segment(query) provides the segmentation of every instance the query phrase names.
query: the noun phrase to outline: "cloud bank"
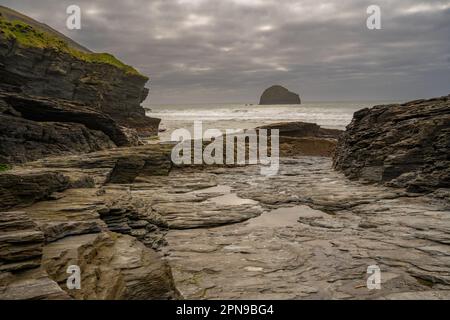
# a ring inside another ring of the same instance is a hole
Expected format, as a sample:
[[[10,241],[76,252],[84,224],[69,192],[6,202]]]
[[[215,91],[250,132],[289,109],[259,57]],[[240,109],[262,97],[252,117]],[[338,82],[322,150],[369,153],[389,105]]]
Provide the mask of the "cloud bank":
[[[95,51],[112,53],[125,62],[134,66],[151,78],[149,104],[227,102],[257,102],[262,90],[273,84],[281,84],[301,94],[303,100],[401,100],[450,94],[450,1],[382,0],[344,0],[338,1],[296,0],[99,0],[38,0],[2,0],[1,4],[22,12],[53,27]],[[66,6],[78,4],[82,10],[82,30],[70,31],[65,28]],[[367,30],[366,25],[366,8],[372,4],[380,5],[382,14],[382,30]]]

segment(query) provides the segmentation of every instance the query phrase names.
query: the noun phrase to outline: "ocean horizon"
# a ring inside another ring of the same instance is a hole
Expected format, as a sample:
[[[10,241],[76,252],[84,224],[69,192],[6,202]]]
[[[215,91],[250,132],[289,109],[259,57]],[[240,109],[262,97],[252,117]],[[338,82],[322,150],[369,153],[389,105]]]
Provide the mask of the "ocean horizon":
[[[191,131],[193,126],[194,121],[202,121],[203,126],[203,130],[212,129],[217,129],[221,130],[230,129],[251,129],[276,122],[288,122],[297,121],[315,123],[325,128],[344,130],[351,121],[355,112],[362,109],[384,104],[396,103],[399,101],[381,101],[337,102],[305,102],[300,105],[263,105],[244,103],[183,104],[145,105],[147,116],[161,119],[160,132],[159,136],[162,141],[170,140],[170,136],[173,131],[180,128],[184,128]]]

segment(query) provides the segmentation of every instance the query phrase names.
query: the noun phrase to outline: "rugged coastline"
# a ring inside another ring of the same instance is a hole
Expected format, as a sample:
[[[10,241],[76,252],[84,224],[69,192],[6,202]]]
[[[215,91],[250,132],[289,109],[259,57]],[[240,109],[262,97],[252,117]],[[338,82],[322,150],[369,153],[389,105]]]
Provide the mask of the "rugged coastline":
[[[261,176],[258,165],[240,166],[173,165],[171,158],[172,144],[162,143],[145,144],[141,138],[158,133],[159,119],[146,118],[141,104],[148,92],[144,86],[148,79],[121,64],[85,60],[50,47],[25,46],[15,37],[2,33],[0,37],[0,290],[0,299],[353,299],[450,299],[450,214],[448,169],[450,149],[450,96],[395,105],[378,106],[358,111],[345,132],[323,128],[311,123],[279,123],[255,129],[280,129],[280,170],[277,176]],[[369,291],[365,286],[367,265],[379,265],[383,273],[381,290]],[[70,264],[80,266],[83,284],[79,291],[66,288],[67,268]],[[24,32],[49,32],[30,25]],[[23,23],[10,22],[9,27],[23,28]],[[11,19],[11,14],[2,13],[1,19]]]

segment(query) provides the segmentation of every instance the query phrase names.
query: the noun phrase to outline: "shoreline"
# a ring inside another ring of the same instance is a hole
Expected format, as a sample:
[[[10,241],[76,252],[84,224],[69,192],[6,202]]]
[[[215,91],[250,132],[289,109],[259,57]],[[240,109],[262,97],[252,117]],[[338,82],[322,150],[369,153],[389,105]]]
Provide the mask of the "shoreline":
[[[188,109],[179,106],[147,116],[142,104],[149,94],[148,77],[106,53],[93,53],[51,28],[13,10],[0,6],[0,165],[0,300],[170,300],[193,299],[450,299],[450,95],[384,105],[341,103],[263,106],[238,105],[219,109],[209,105]],[[201,99],[239,97],[226,91],[206,92],[214,76],[204,88],[198,81],[212,72],[238,80],[238,76],[212,67],[205,70],[195,63],[178,66],[171,61],[160,65],[168,76],[177,76],[171,71],[203,71],[195,74],[195,87],[205,92]],[[178,144],[166,141],[172,130],[191,126],[194,120],[210,120],[203,129],[220,129],[218,138],[209,144],[177,132],[187,146],[179,162]],[[300,95],[278,85],[266,90],[261,103],[301,103]],[[176,123],[158,138],[161,119],[184,121]],[[248,137],[222,131],[235,128],[254,129]],[[349,84],[341,82],[330,91],[321,91],[324,97]],[[313,71],[315,65],[301,64],[295,56],[296,67]],[[191,14],[185,27],[201,28],[189,21],[203,18]],[[382,84],[393,91],[392,80],[383,75]],[[176,77],[177,82],[190,87],[194,84],[183,77]],[[357,84],[349,90],[357,96],[364,95]],[[346,68],[326,69],[342,76]],[[253,61],[247,66],[253,69],[260,58],[251,56]],[[328,77],[321,71],[321,77],[340,82],[340,77]],[[264,83],[275,80],[258,73]],[[289,69],[273,64],[281,72]]]
[[[24,295],[22,290],[36,278],[36,273],[55,289],[45,297],[85,299],[138,299],[129,289],[107,293],[97,291],[97,286],[115,286],[100,282],[76,292],[65,290],[65,264],[86,265],[83,272],[90,276],[95,269],[87,266],[99,264],[96,257],[83,261],[86,248],[111,257],[121,256],[125,247],[130,249],[122,265],[102,265],[104,276],[121,272],[127,278],[129,261],[141,261],[130,265],[131,279],[142,279],[139,298],[212,299],[379,299],[416,298],[449,299],[447,276],[439,270],[448,264],[437,252],[446,252],[447,227],[450,223],[447,204],[439,192],[412,193],[403,188],[395,188],[353,180],[332,169],[332,158],[302,154],[290,138],[282,148],[297,152],[281,157],[280,173],[273,178],[258,174],[258,166],[172,166],[170,158],[171,144],[153,144],[134,147],[125,147],[87,154],[43,159],[17,166],[0,174],[0,186],[15,176],[20,177],[16,186],[18,202],[3,210],[30,220],[33,232],[40,234],[35,246],[42,249],[42,254],[1,266],[3,270],[22,270],[19,278],[12,273],[2,281],[7,283],[0,298],[37,298],[44,287],[35,287]],[[367,266],[378,264],[384,275],[382,289],[373,291],[360,289],[365,280]],[[27,183],[38,184],[43,187],[38,194],[27,194]],[[151,276],[158,286],[146,287],[144,279]],[[15,230],[11,235],[20,239],[25,231]],[[427,225],[433,225],[432,230],[422,229]],[[14,250],[21,252],[19,241]],[[404,215],[412,220],[405,224]],[[297,131],[286,131],[295,136]],[[158,270],[150,275],[147,270]]]

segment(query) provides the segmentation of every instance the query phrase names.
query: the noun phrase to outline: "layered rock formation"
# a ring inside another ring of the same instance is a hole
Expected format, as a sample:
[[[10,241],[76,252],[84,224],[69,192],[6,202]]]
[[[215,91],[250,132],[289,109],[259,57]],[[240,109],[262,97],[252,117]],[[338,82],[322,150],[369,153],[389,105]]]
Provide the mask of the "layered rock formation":
[[[172,299],[180,297],[174,285],[170,268],[155,250],[164,244],[164,230],[168,225],[153,209],[151,203],[132,197],[130,193],[130,185],[117,185],[121,181],[132,182],[139,177],[151,179],[158,175],[167,175],[171,167],[170,158],[170,146],[149,145],[138,147],[116,149],[88,154],[45,159],[15,167],[0,174],[0,299]],[[80,290],[71,290],[66,287],[67,267],[75,264],[81,268],[82,286]],[[129,167],[121,165],[125,159],[131,163]]]
[[[74,75],[72,67],[82,64],[81,73],[99,68],[138,78],[135,70],[116,61],[85,61],[89,52],[80,46],[75,57],[63,45],[60,57],[52,50],[22,46],[4,30],[2,36],[14,44],[11,50],[16,66],[0,66],[0,74],[7,76],[0,86],[0,299],[176,299],[180,298],[227,299],[312,299],[449,298],[449,179],[449,97],[411,102],[404,105],[382,106],[359,111],[345,134],[306,123],[276,124],[258,129],[280,129],[280,169],[278,175],[269,177],[261,174],[259,166],[173,166],[171,159],[172,144],[138,145],[138,137],[130,126],[139,129],[142,118],[127,117],[108,109],[101,97],[97,106],[94,102],[96,93],[109,95],[102,85],[88,80],[79,85],[81,98],[75,87],[72,97],[60,96],[59,89],[52,93],[43,75],[30,73],[28,50],[57,60],[55,69],[44,67],[39,59],[32,63],[55,79]],[[349,175],[406,187],[412,190],[438,190],[426,195],[345,179],[341,173],[332,170],[329,156],[335,148],[337,138],[341,139],[333,165]],[[378,264],[382,271],[382,290],[366,290],[367,265]],[[69,289],[66,284],[70,264],[80,266],[81,289]],[[41,26],[29,20],[31,28],[19,24],[15,31],[25,34]],[[63,79],[60,83],[71,91],[71,82]],[[16,49],[27,56],[23,59],[16,55]],[[54,156],[75,151],[83,154]],[[28,162],[20,165],[3,165],[17,162]],[[68,68],[65,54],[72,59]]]
[[[318,156],[331,157],[334,153],[339,136],[343,133],[341,130],[323,128],[316,124],[303,122],[289,122],[285,123],[276,123],[259,127],[256,130],[263,129],[269,130],[278,129],[280,138],[280,155],[285,157],[300,156]]]
[[[291,92],[287,89],[279,85],[274,85],[264,91],[260,99],[260,105],[266,105],[289,104],[301,104],[301,100],[299,95],[295,93]]]
[[[364,109],[355,113],[354,118],[344,134],[340,138],[334,159],[334,168],[344,172],[349,178],[358,178],[374,182],[386,183],[391,186],[405,187],[412,191],[432,191],[439,188],[450,188],[450,95],[439,98],[413,101],[402,104],[376,106],[370,109]]]
[[[314,123],[300,122],[287,122],[285,123],[276,123],[259,127],[256,129],[265,129],[267,130],[278,129],[280,137],[309,137],[326,138],[330,138],[337,139],[344,132],[336,129],[331,129],[323,128],[318,125]]]
[[[64,100],[27,96],[21,94],[5,92],[0,89],[0,117],[1,121],[0,130],[0,163],[15,163],[33,160],[47,156],[71,153],[91,152],[118,146],[129,146],[135,144],[137,139],[133,138],[125,128],[120,126],[109,116],[83,105]]]
[[[118,186],[119,183],[131,183],[140,176],[166,175],[171,167],[169,146],[150,145],[142,147],[139,137],[157,134],[159,119],[147,118],[140,104],[147,96],[149,90],[143,87],[149,79],[108,54],[95,54],[52,29],[14,11],[0,7],[0,253],[0,299],[171,299],[179,297],[168,265],[154,249],[164,244],[164,222],[148,203],[131,198],[129,186]],[[68,265],[78,265],[81,270],[82,286],[81,290],[70,290],[66,285]]]
[[[174,198],[171,189],[160,189],[159,198],[182,199],[183,212],[170,214],[176,216],[179,224],[191,222],[192,217],[205,217],[203,228],[170,230],[166,236],[168,245],[162,249],[167,253],[177,287],[187,299],[438,299],[450,299],[450,275],[449,244],[450,208],[432,195],[414,194],[384,186],[365,184],[347,179],[339,172],[333,171],[331,158],[315,157],[280,158],[280,173],[272,177],[262,177],[257,166],[223,169],[205,168],[196,172],[180,172],[172,178],[182,178],[184,189],[193,190],[195,186],[215,181],[218,187],[195,191],[212,210],[217,204],[236,213],[243,212],[249,203],[266,211],[262,215],[244,222],[216,227],[207,226],[208,216],[199,210],[198,199],[186,197],[194,192],[180,194]],[[381,268],[381,290],[367,290],[367,267],[375,264]],[[153,181],[156,187],[165,176]],[[230,217],[229,212],[223,212],[222,219]]]
[[[139,105],[147,96],[149,90],[144,87],[148,79],[131,67],[124,64],[109,54],[101,54],[93,53],[48,27],[5,7],[0,7],[0,130],[1,134],[0,163],[11,163],[28,161],[54,154],[96,151],[117,146],[126,146],[138,143],[137,135],[144,136],[156,135],[160,120],[146,117],[144,109]]]
[[[133,237],[105,232],[107,233],[92,234],[70,237],[54,242],[46,246],[43,251],[43,267],[52,279],[64,288],[67,278],[66,269],[68,265],[79,265],[83,273],[83,285],[80,290],[73,290],[69,293],[74,299],[128,300],[173,299],[177,297],[169,266],[161,260],[159,254],[147,248]],[[105,261],[110,261],[106,265]]]

